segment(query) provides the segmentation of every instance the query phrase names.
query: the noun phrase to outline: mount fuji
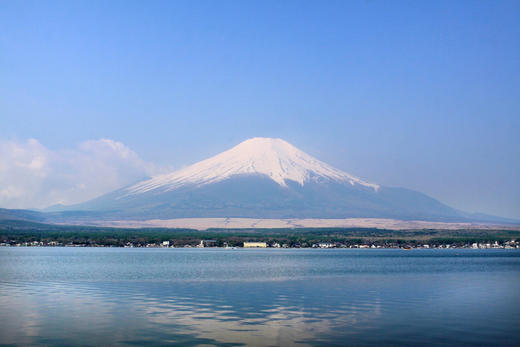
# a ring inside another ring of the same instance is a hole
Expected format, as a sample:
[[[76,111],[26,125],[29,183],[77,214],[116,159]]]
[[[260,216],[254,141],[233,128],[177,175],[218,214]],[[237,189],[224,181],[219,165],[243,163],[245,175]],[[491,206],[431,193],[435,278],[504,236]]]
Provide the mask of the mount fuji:
[[[81,216],[86,219],[123,220],[171,219],[180,218],[324,218],[384,218],[452,222],[461,222],[487,219],[488,216],[476,216],[452,208],[424,194],[409,189],[385,187],[364,180],[329,165],[305,153],[282,139],[264,138],[251,138],[220,154],[177,171],[154,177],[83,203],[67,207],[61,216]]]

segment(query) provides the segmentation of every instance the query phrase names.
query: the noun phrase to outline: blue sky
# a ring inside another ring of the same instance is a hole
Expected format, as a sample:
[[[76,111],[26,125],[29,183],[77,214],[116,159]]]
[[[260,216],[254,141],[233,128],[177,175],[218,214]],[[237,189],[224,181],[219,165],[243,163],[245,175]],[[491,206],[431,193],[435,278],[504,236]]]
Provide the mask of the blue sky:
[[[190,1],[62,1],[0,1],[0,144],[0,154],[0,205],[7,207],[31,207],[31,192],[41,194],[46,190],[22,190],[23,183],[45,174],[47,179],[33,184],[56,185],[54,199],[60,203],[81,200],[154,170],[144,169],[126,178],[116,178],[121,170],[128,172],[127,166],[114,168],[101,149],[131,151],[131,167],[179,168],[229,148],[247,138],[257,136],[280,137],[324,161],[367,180],[390,186],[401,186],[419,190],[457,208],[520,218],[520,2],[516,1]],[[83,189],[91,193],[60,197],[60,189],[71,191],[70,186],[57,184],[54,172],[67,165],[69,183],[87,175],[97,178]],[[88,156],[88,161],[107,160],[96,164],[115,174],[112,185],[95,186],[107,172],[69,162],[79,154]],[[39,169],[21,181],[22,169]]]

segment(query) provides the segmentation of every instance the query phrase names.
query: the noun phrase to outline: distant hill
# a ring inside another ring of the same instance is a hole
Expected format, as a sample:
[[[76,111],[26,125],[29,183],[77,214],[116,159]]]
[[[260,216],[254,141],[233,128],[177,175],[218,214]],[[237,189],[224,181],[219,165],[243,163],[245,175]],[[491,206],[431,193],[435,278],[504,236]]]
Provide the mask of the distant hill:
[[[13,220],[26,221],[41,222],[45,220],[46,218],[45,214],[40,212],[31,210],[15,209],[8,209],[0,208],[0,220]]]

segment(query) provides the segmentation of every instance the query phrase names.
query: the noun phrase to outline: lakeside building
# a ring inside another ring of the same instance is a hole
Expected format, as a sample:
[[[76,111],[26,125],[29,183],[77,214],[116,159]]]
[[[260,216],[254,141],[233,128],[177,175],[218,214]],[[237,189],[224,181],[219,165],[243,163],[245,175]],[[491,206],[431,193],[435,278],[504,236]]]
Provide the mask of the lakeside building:
[[[243,245],[244,248],[265,248],[267,247],[267,243],[265,242],[244,242]]]
[[[216,240],[201,240],[199,245],[195,246],[198,248],[213,247],[217,246],[216,245]]]
[[[319,243],[318,246],[320,248],[335,248],[335,244],[329,243]]]

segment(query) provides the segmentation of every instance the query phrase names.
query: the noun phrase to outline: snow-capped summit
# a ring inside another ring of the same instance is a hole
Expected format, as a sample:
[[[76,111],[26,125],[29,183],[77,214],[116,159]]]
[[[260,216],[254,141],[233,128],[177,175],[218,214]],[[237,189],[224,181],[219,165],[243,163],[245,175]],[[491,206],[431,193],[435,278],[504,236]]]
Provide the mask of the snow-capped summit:
[[[281,139],[256,137],[246,140],[232,148],[213,157],[199,162],[185,168],[168,174],[157,176],[127,188],[127,192],[131,195],[155,190],[170,191],[186,185],[192,185],[201,186],[222,181],[237,175],[256,174],[267,176],[281,186],[286,188],[288,180],[296,182],[302,186],[306,183],[313,180],[325,179],[342,182],[346,182],[352,185],[359,185],[371,188],[376,191],[380,188],[377,184],[369,183],[320,161]]]

